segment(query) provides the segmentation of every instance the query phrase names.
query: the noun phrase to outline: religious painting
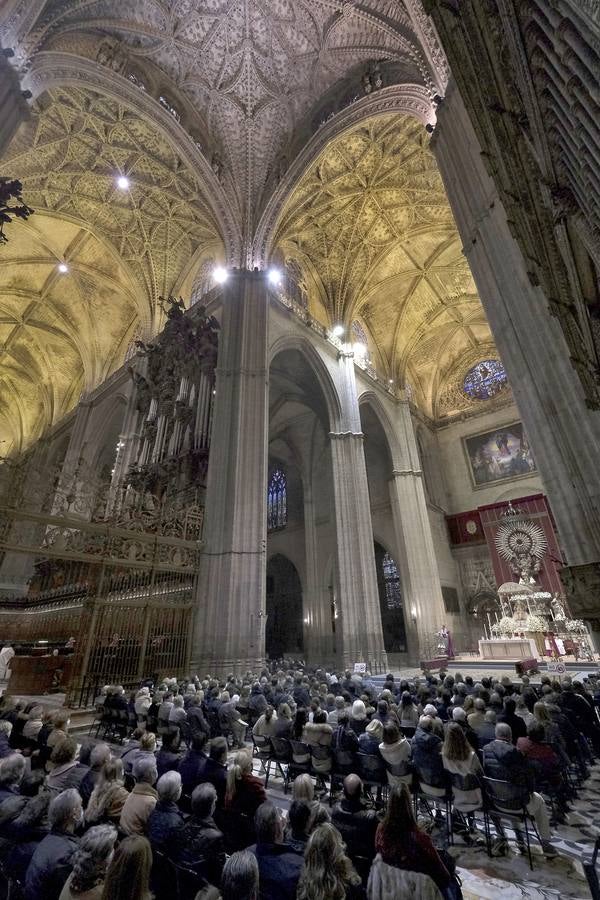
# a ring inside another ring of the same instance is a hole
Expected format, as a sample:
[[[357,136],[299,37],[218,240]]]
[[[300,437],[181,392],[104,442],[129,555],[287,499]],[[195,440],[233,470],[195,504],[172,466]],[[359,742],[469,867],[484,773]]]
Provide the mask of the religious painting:
[[[532,452],[521,422],[517,422],[463,439],[474,487],[481,487],[529,475],[537,471]]]

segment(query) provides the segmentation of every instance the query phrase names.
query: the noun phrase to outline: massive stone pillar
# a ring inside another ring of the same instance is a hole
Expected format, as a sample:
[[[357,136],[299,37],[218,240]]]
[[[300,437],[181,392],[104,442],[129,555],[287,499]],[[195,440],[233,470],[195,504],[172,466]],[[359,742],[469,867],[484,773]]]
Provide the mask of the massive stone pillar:
[[[208,469],[204,529],[204,549],[201,559],[192,652],[192,668],[199,672],[240,672],[263,665],[265,655],[266,523],[268,421],[268,298],[266,273],[233,270],[224,286],[213,426]]]
[[[434,635],[444,623],[445,615],[439,573],[427,505],[420,461],[408,401],[403,401],[397,404],[395,411],[395,429],[399,448],[398,459],[394,459],[394,469],[388,483],[395,531],[400,558],[409,662],[413,665],[423,658],[429,658],[433,648]]]
[[[572,365],[563,331],[550,312],[552,302],[530,278],[520,249],[511,234],[510,226],[493,182],[485,170],[478,141],[458,91],[452,86],[438,112],[438,121],[432,144],[473,275],[513,391],[552,507],[569,570],[564,575],[572,590],[570,599],[573,615],[589,618],[600,616],[600,468],[597,462],[600,443],[600,414],[587,408],[581,383]]]
[[[305,588],[303,598],[304,636],[304,653],[307,663],[317,665],[335,665],[334,636],[332,631],[331,604],[328,585],[322,583],[320,576],[319,552],[314,491],[312,484],[312,473],[309,473],[303,486],[306,569]]]
[[[23,96],[17,75],[9,61],[13,51],[0,47],[0,157],[4,152],[20,124],[29,116],[28,106]]]
[[[339,431],[330,433],[336,532],[337,562],[339,585],[339,619],[343,665],[350,666],[357,662],[364,662],[372,672],[381,672],[387,668],[387,657],[384,645],[375,564],[373,536],[366,467],[354,368],[353,353],[339,352],[341,417]]]

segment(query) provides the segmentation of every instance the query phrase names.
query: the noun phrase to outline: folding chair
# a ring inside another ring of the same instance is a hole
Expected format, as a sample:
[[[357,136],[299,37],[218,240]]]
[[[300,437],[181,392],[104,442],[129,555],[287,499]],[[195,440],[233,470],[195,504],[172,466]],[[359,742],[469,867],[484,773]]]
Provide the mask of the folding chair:
[[[254,736],[252,733],[253,758],[258,760],[261,766],[261,770],[265,775],[265,788],[268,784],[269,770],[269,762],[271,757],[272,751],[271,743],[268,737],[264,736]]]
[[[305,742],[290,739],[289,743],[291,747],[292,757],[287,770],[287,782],[294,779],[301,774],[307,774],[312,775],[311,754],[311,748]],[[286,786],[283,791],[287,793]]]
[[[387,795],[389,787],[385,762],[379,754],[371,754],[359,752],[356,757],[358,772],[362,780],[367,792],[372,798],[371,789],[375,787],[377,790],[377,802],[381,804],[384,794]]]
[[[452,792],[448,773],[443,772],[443,784],[437,783],[441,780],[431,771],[414,766],[413,795],[415,818],[418,812],[418,805],[419,799],[427,810],[428,814],[434,819],[433,810],[444,810],[446,819],[446,831],[448,843],[453,843],[451,815],[452,797]]]
[[[530,868],[533,871],[533,864],[530,839],[529,822],[533,825],[534,834],[539,838],[533,817],[528,813],[527,808],[530,798],[530,791],[525,787],[485,776],[483,781],[486,797],[486,813],[488,817],[488,830],[489,828],[489,817],[495,814],[498,818],[510,821],[517,832],[522,832],[523,827],[525,830],[526,846]]]
[[[269,762],[269,776],[271,763],[275,765],[275,770],[280,772],[284,785],[284,793],[287,793],[289,781],[289,776],[288,772],[290,763],[292,758],[292,752],[290,743],[286,738],[271,737],[272,753]],[[286,767],[285,772],[282,766]]]

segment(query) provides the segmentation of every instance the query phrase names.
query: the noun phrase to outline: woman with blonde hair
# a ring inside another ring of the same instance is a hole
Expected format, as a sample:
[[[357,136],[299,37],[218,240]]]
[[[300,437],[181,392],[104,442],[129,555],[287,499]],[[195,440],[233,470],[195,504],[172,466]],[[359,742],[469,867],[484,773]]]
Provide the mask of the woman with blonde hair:
[[[128,792],[124,786],[123,764],[119,758],[111,758],[103,765],[85,811],[85,820],[88,825],[103,822],[118,825],[124,804],[128,796]]]
[[[141,835],[135,835],[127,836],[119,845],[108,869],[104,884],[101,900],[151,900],[152,896],[149,885],[152,862],[152,853],[149,841]]]
[[[225,808],[253,817],[257,809],[267,799],[263,782],[252,774],[253,759],[248,750],[241,750],[234,756],[234,762],[227,775],[225,799]]]
[[[304,866],[299,881],[296,896],[298,900],[347,900],[364,897],[361,880],[345,852],[345,846],[337,829],[328,822],[318,826],[311,835],[307,843]]]
[[[448,724],[444,743],[442,747],[442,760],[444,768],[453,778],[453,805],[456,810],[468,813],[481,808],[482,802],[482,794],[479,779],[483,777],[483,770],[477,755],[467,740],[465,733],[459,724],[454,721]]]

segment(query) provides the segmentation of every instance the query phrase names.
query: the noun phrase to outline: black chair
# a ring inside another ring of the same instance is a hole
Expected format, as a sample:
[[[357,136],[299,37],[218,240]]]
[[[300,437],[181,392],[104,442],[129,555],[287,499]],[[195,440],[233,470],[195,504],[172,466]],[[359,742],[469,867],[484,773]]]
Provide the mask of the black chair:
[[[175,866],[169,858],[167,854],[153,846],[152,849],[152,866],[150,880],[151,889],[155,897],[171,897],[173,893],[173,889],[176,884]]]
[[[480,777],[474,774],[470,774],[462,775],[458,773],[449,773],[452,791],[453,807],[453,815],[457,815],[463,818],[467,827],[476,821],[475,814],[481,811],[483,822],[483,827],[486,844],[486,851],[491,858],[491,840],[489,826],[489,819],[487,813],[485,799],[485,792]],[[481,803],[478,808],[468,811],[456,810],[454,790],[467,791],[473,791],[478,789],[481,791],[482,799]]]
[[[309,745],[301,741],[290,739],[289,743],[292,751],[292,757],[289,763],[286,775],[287,777],[287,783],[284,787],[284,792],[287,793],[287,786],[290,780],[294,780],[299,774],[312,774],[311,749]],[[300,761],[306,759],[306,761]]]
[[[269,771],[270,765],[269,765],[272,753],[272,746],[269,738],[265,736],[254,736],[252,733],[253,757],[261,763],[261,771],[265,773],[265,788],[268,784]]]
[[[346,776],[357,772],[358,766],[355,752],[343,749],[333,749],[332,752],[333,757],[332,768],[330,775],[330,796],[329,801],[331,806],[333,802],[333,795],[334,791],[343,781]]]
[[[488,829],[489,827],[489,817],[508,820],[517,832],[525,831],[526,846],[530,869],[533,870],[529,825],[532,824],[534,832],[539,839],[534,820],[526,810],[530,799],[530,792],[526,787],[512,784],[508,782],[484,776],[483,782],[486,798],[486,813],[488,817]]]
[[[414,735],[416,731],[416,726],[400,726],[400,730],[407,739],[411,739]]]
[[[444,771],[441,777],[437,777],[435,773],[413,764],[414,771],[413,786],[413,794],[415,817],[417,817],[419,800],[424,805],[433,820],[435,811],[442,810],[445,814],[447,839],[449,843],[453,842],[451,815],[452,793],[451,786],[448,774]]]
[[[376,787],[377,793],[377,802],[381,803],[384,794],[387,794],[389,787],[385,762],[379,754],[372,754],[359,752],[356,757],[358,772],[362,780],[368,794],[372,796],[371,789]]]
[[[177,900],[194,900],[199,891],[208,886],[209,882],[201,875],[193,869],[178,863],[171,861],[174,870],[177,893]]]
[[[330,747],[326,746],[310,745],[311,757],[311,769],[310,773],[316,780],[323,790],[326,790],[326,779],[330,778],[333,765],[333,755]],[[328,769],[328,771],[319,771],[324,769]]]
[[[265,783],[266,786],[270,771],[271,764],[275,765],[275,770],[279,772],[284,783],[284,793],[287,793],[289,781],[288,771],[292,756],[292,752],[289,740],[285,738],[280,738],[272,736],[271,741],[272,752],[268,764],[269,774]]]

